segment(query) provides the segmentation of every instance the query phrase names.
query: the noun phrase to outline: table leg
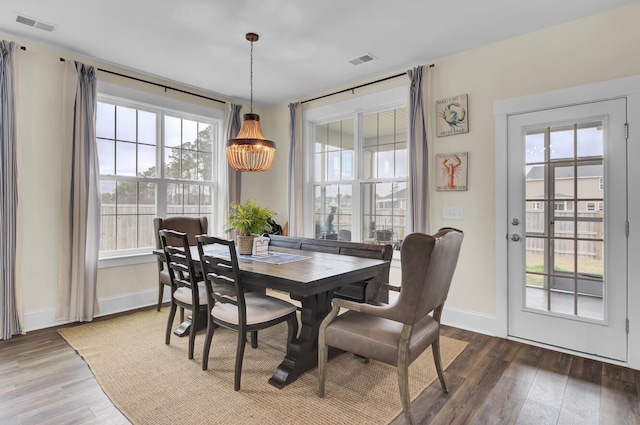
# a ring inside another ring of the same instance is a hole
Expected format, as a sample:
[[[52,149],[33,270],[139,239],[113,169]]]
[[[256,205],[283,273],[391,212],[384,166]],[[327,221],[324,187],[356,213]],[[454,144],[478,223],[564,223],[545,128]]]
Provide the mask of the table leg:
[[[189,315],[179,326],[179,327],[175,329],[173,333],[179,337],[183,337],[188,336],[190,331],[190,327],[192,324],[192,315]],[[200,319],[196,325],[197,326],[196,331],[199,331],[206,328],[207,324],[207,314],[201,314]]]
[[[173,331],[174,335],[178,336],[179,337],[183,337],[188,335],[190,331],[191,321],[192,317],[190,315],[186,320],[181,323],[178,328],[177,328]]]
[[[279,388],[281,388],[296,380],[299,375],[317,366],[318,337],[318,333],[321,322],[331,309],[331,300],[333,291],[328,292],[306,297],[302,297],[291,295],[291,298],[302,302],[301,313],[301,326],[299,336],[287,346],[287,354],[281,364],[277,367],[269,381],[269,383]]]

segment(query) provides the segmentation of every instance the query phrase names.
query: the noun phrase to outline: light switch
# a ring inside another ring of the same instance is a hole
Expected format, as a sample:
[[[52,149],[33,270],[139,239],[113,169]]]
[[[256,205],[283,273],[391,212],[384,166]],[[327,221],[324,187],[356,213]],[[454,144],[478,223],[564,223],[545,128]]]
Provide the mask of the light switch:
[[[449,220],[463,220],[464,218],[464,211],[462,207],[443,207],[441,210],[441,215],[442,219]]]

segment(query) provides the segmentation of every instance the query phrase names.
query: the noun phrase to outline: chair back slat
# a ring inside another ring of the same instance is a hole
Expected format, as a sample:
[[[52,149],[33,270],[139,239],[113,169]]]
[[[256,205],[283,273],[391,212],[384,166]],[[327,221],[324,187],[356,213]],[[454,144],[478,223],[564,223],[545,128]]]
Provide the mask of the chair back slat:
[[[159,231],[162,246],[168,266],[168,270],[172,284],[172,294],[180,287],[185,287],[191,290],[192,294],[192,305],[198,305],[199,295],[199,289],[197,283],[198,274],[194,267],[191,255],[187,233],[164,229]],[[179,243],[179,246],[169,245],[170,241]]]
[[[220,258],[212,255],[204,254],[200,259],[208,270],[206,277],[208,281],[207,286],[211,298],[213,298],[216,302],[227,303],[238,305],[237,300],[237,295],[231,296],[215,289],[223,286],[224,285],[234,287],[234,293],[237,289],[233,275],[233,270],[227,263],[227,261],[220,261]]]
[[[208,298],[209,302],[229,303],[237,306],[240,314],[240,320],[246,322],[246,309],[244,295],[244,288],[240,273],[235,245],[234,241],[218,238],[213,236],[201,235],[196,238],[202,267],[202,274],[206,277],[205,286],[208,292]],[[230,295],[229,286],[235,290]],[[215,253],[211,252],[215,247]]]

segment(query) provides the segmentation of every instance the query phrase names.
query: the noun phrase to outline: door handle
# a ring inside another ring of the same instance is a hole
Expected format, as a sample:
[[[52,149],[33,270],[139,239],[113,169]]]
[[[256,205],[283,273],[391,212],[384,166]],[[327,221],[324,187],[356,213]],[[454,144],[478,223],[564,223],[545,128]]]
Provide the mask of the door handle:
[[[517,234],[512,234],[510,238],[513,241],[518,241],[522,238]]]

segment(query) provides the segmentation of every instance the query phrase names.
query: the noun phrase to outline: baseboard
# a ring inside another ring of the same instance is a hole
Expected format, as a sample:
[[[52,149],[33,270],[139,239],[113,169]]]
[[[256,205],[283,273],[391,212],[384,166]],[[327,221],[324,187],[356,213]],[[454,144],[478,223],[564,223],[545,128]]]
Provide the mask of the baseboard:
[[[116,296],[101,298],[99,299],[100,313],[95,317],[100,317],[153,305],[157,304],[157,298],[158,294],[157,289],[152,289],[143,291],[123,294]],[[24,328],[26,332],[57,326],[69,323],[69,320],[55,320],[55,307],[50,308],[25,312],[25,324]],[[169,291],[165,291],[164,300],[167,303],[170,299]]]
[[[129,293],[111,297],[107,297],[99,299],[100,313],[96,317],[104,316],[127,311],[149,306],[157,304],[158,291],[157,288],[133,293]],[[170,301],[170,291],[167,289],[164,293],[163,301],[168,302]]]
[[[496,316],[455,308],[447,308],[446,303],[442,316],[441,323],[445,325],[463,329],[491,336],[496,336]]]
[[[25,322],[23,327],[25,332],[57,326],[69,323],[69,320],[55,320],[55,307],[25,312]]]
[[[496,316],[455,308],[449,308],[445,306],[442,318],[442,324],[492,336],[496,336]],[[123,294],[99,299],[100,314],[95,317],[104,316],[154,305],[157,303],[157,288],[143,291]],[[67,324],[68,320],[55,320],[55,307],[25,313],[25,332]],[[164,299],[167,303],[170,297],[169,292],[165,290]]]

